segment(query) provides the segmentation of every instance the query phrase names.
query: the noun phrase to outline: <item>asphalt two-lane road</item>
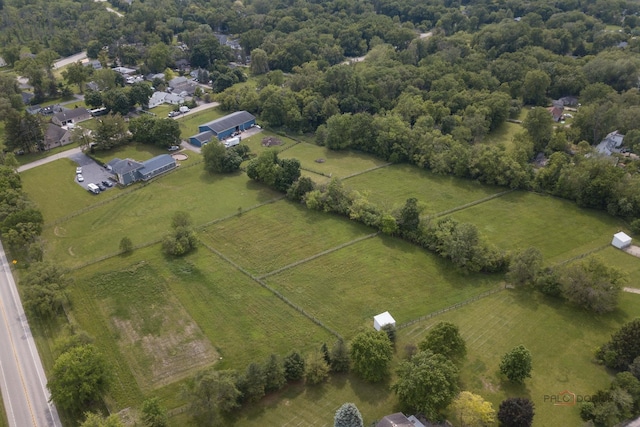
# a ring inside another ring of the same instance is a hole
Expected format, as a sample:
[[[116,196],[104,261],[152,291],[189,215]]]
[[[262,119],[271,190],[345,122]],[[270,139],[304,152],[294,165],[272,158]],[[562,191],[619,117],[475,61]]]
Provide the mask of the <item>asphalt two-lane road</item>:
[[[3,246],[0,241],[0,387],[10,427],[61,427],[61,423],[55,406],[49,402],[50,395],[46,386],[47,380],[20,299],[17,289]]]

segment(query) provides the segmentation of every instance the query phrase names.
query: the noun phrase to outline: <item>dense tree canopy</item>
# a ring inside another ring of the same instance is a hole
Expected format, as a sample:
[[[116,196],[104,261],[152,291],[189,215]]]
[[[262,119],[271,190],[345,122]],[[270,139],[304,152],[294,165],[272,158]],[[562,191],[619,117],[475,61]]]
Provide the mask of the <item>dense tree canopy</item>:
[[[389,374],[389,367],[393,352],[392,345],[386,333],[382,331],[376,331],[370,330],[356,335],[351,342],[350,353],[353,371],[367,381],[377,382],[383,380]]]

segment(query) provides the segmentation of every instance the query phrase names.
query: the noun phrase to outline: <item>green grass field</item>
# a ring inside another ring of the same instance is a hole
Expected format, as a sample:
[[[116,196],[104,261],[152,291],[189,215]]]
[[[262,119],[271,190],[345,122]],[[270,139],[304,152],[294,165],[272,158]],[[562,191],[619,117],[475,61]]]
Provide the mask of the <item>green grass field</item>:
[[[289,264],[369,234],[376,231],[362,225],[352,222],[345,218],[338,218],[316,211],[309,210],[302,206],[284,200],[264,206],[252,211],[212,225],[201,233],[202,239],[246,269],[254,274],[264,274]]]
[[[161,154],[166,154],[169,152],[164,148],[153,145],[146,144],[132,143],[110,150],[104,151],[96,150],[93,154],[94,157],[104,163],[108,162],[115,158],[125,159],[130,158],[139,161],[144,161]]]
[[[346,186],[366,195],[371,202],[386,210],[391,210],[404,204],[408,198],[415,197],[423,208],[422,215],[429,215],[448,210],[492,195],[506,190],[504,188],[483,185],[475,181],[461,179],[450,176],[437,175],[425,170],[409,165],[393,165],[373,171],[350,178],[344,182]]]
[[[546,395],[554,395],[566,390],[583,395],[590,395],[609,386],[612,377],[605,369],[592,361],[596,347],[606,342],[612,333],[624,323],[640,315],[640,295],[626,293],[622,295],[620,308],[615,313],[597,316],[530,292],[509,290],[501,292],[424,322],[413,325],[399,332],[398,350],[409,344],[419,344],[429,327],[440,321],[449,321],[458,325],[467,345],[467,357],[462,373],[463,388],[479,394],[493,403],[494,409],[498,408],[500,402],[508,396],[522,396],[533,400],[536,408],[533,426],[567,426],[582,425],[579,416],[579,407],[555,406],[544,399]],[[499,375],[499,365],[502,355],[519,344],[524,344],[532,353],[533,363],[532,378],[526,380],[523,386],[513,385]]]
[[[536,247],[541,251],[548,262],[558,262],[611,243],[612,235],[624,226],[623,222],[600,211],[583,210],[573,203],[565,200],[526,192],[514,192],[503,196],[452,214],[453,218],[463,222],[470,222],[476,225],[481,233],[500,248],[510,250],[525,249],[529,247]]]
[[[380,235],[337,248],[376,231],[333,215],[313,211],[284,200],[268,203],[281,196],[239,173],[225,176],[207,174],[197,162],[201,157],[190,152],[185,166],[146,185],[110,191],[96,199],[73,182],[74,162],[64,159],[21,173],[26,192],[44,210],[46,258],[67,267],[74,267],[70,319],[93,336],[112,369],[114,381],[106,403],[111,410],[138,406],[146,397],[158,395],[169,409],[181,408],[185,403],[179,396],[182,380],[204,365],[244,370],[248,363],[265,359],[271,353],[284,355],[294,348],[307,355],[325,342],[331,345],[336,337],[202,245],[186,258],[165,258],[158,244],[96,262],[101,257],[117,252],[121,237],[129,237],[135,245],[156,241],[168,231],[172,214],[179,209],[190,213],[202,241],[254,275],[263,275],[299,261],[307,261],[267,276],[263,281],[331,329],[349,339],[362,328],[371,328],[372,316],[389,309],[399,325],[501,287],[502,276],[458,273],[449,263],[424,250],[395,238]],[[559,408],[544,406],[543,397],[567,389],[584,395],[606,386],[609,374],[591,362],[593,349],[629,318],[640,314],[639,295],[624,294],[619,312],[598,317],[538,296],[507,290],[399,331],[398,358],[403,356],[405,344],[419,342],[429,324],[448,319],[459,324],[470,351],[463,373],[464,387],[484,396],[496,405],[507,395],[530,395],[538,407],[536,425],[577,425],[577,411],[553,412]],[[485,238],[504,249],[540,248],[549,264],[559,262],[608,244],[623,223],[600,212],[582,210],[570,202],[525,192],[513,192],[452,213],[453,218],[476,224]],[[316,388],[293,385],[241,411],[228,422],[236,426],[289,425],[330,426],[334,411],[345,401],[355,401],[368,424],[400,408],[387,385],[368,385],[351,376],[342,376]],[[345,184],[366,194],[372,202],[391,208],[399,206],[409,197],[417,197],[429,215],[483,199],[504,190],[433,174],[413,167],[392,164],[345,180]],[[337,153],[303,142],[283,152],[282,157],[298,157],[302,163],[327,167],[322,172],[345,177],[383,164],[375,159],[356,153]],[[520,340],[534,352],[534,377],[521,389],[502,382],[496,372],[496,361]],[[53,338],[62,326],[35,324],[35,334],[47,370],[54,361]],[[607,248],[598,252],[608,263],[619,267],[633,278],[640,272],[640,260]],[[143,160],[156,154],[148,147],[130,146],[102,158],[104,162],[116,157]],[[188,414],[172,417],[172,426],[189,425]],[[326,158],[326,163],[314,163],[315,158]]]
[[[384,161],[366,154],[349,151],[332,151],[327,148],[308,143],[301,143],[279,154],[281,158],[295,158],[299,160],[302,167],[310,170],[314,172],[319,172],[331,176],[341,178],[379,166],[386,164]],[[315,162],[320,159],[324,159],[322,163]]]
[[[43,237],[48,241],[48,257],[70,267],[80,265],[95,259],[118,251],[120,240],[127,235],[135,246],[159,239],[169,230],[172,215],[179,210],[189,212],[195,225],[203,224],[212,220],[236,213],[239,207],[245,209],[270,200],[281,195],[247,179],[245,175],[225,176],[211,175],[204,171],[200,165],[182,169],[159,178],[151,184],[128,192],[116,199],[105,203],[45,230]],[[80,191],[91,197],[86,191]]]
[[[293,140],[293,139],[279,135],[273,132],[267,130],[263,130],[257,134],[247,138],[242,138],[242,144],[247,145],[253,153],[259,154],[271,148],[280,151],[293,145],[297,142]],[[282,144],[277,146],[271,147],[266,147],[262,146],[262,139],[267,137],[273,137],[278,139],[282,141]]]
[[[306,308],[312,314],[349,339],[353,336],[359,327],[371,328],[373,315],[389,310],[399,324],[455,304],[498,286],[499,278],[491,275],[465,275],[454,270],[449,263],[436,256],[403,241],[385,236],[379,236],[344,248],[267,278],[267,282],[295,303]]]

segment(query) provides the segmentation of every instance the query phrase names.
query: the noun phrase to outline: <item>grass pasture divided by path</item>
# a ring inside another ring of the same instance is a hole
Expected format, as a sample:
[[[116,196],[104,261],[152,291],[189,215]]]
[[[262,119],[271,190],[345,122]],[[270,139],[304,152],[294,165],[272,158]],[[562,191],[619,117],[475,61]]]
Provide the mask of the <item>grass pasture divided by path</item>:
[[[640,295],[622,294],[620,309],[611,314],[598,316],[527,291],[508,290],[490,296],[463,307],[401,330],[398,336],[398,349],[402,349],[408,344],[417,344],[423,339],[429,327],[441,321],[449,321],[458,325],[467,345],[467,359],[462,372],[463,388],[481,395],[493,403],[495,410],[504,398],[511,396],[523,396],[533,400],[536,408],[534,426],[568,426],[581,425],[578,406],[556,406],[544,400],[544,395],[554,395],[566,390],[582,395],[593,395],[597,390],[607,388],[611,379],[605,368],[593,362],[593,355],[596,348],[606,342],[612,333],[624,323],[640,315]],[[498,372],[501,355],[519,344],[524,344],[532,353],[533,365],[532,378],[526,380],[524,386],[516,386],[503,379]]]
[[[316,211],[309,210],[301,205],[282,200],[207,227],[201,234],[201,238],[243,267],[254,274],[265,274],[289,264],[374,232],[374,230],[344,218],[340,218]]]
[[[611,243],[611,237],[623,227],[623,222],[602,212],[582,209],[572,202],[551,197],[527,192],[514,192],[478,205],[453,213],[452,217],[460,221],[473,223],[489,241],[506,250],[516,250],[537,247],[545,257],[545,261],[553,263],[565,260]]]
[[[428,215],[448,210],[481,199],[506,190],[501,187],[486,186],[474,181],[462,179],[450,176],[437,175],[425,170],[409,165],[392,165],[387,167],[365,173],[348,179],[344,181],[344,185],[368,196],[369,201],[385,209],[391,209],[402,206],[408,198],[415,197],[423,208],[422,215]]]
[[[244,175],[222,176],[210,175],[197,166],[182,169],[161,177],[149,185],[130,192],[117,199],[87,211],[52,227],[47,227],[43,234],[48,243],[49,258],[68,267],[78,266],[95,259],[118,251],[120,240],[126,236],[136,245],[159,239],[169,230],[172,215],[177,211],[185,211],[190,213],[195,226],[235,213],[239,207],[245,209],[280,196],[280,194],[249,180]]]
[[[498,279],[490,275],[466,275],[453,270],[449,264],[436,256],[403,241],[386,236],[379,236],[352,245],[269,277],[265,281],[296,303],[348,339],[352,338],[359,327],[371,328],[373,315],[389,310],[399,324],[455,304],[498,286]]]

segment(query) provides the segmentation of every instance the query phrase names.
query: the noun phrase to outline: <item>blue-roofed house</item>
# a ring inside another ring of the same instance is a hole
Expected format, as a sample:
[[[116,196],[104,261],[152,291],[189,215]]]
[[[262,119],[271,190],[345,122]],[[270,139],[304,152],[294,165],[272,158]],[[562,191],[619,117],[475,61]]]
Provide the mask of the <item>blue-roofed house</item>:
[[[138,181],[142,180],[146,181],[171,170],[177,167],[176,161],[170,154],[163,154],[142,162],[140,162],[130,159],[122,159],[116,158],[107,163],[107,168],[115,174],[120,185],[126,186]]]
[[[256,117],[246,111],[239,111],[199,126],[199,132],[202,133],[209,131],[219,140],[222,140],[231,136],[235,133],[243,131],[255,126],[256,121]]]

